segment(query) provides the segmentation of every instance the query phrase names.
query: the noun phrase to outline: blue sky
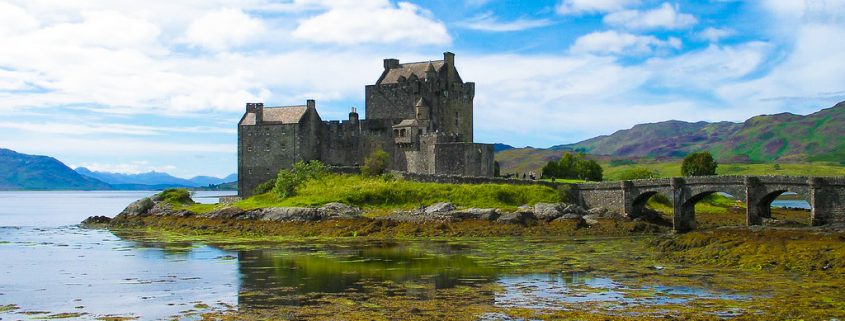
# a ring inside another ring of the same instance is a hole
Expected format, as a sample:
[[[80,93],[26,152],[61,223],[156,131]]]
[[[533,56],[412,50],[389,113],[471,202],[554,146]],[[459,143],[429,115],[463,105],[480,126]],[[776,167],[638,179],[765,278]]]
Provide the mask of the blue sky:
[[[22,152],[54,156],[70,165],[117,172],[165,171],[184,177],[199,175],[223,176],[236,171],[236,123],[248,101],[276,105],[300,104],[313,97],[324,119],[343,119],[351,106],[363,107],[363,89],[381,74],[383,58],[417,61],[441,59],[443,51],[453,51],[463,80],[476,82],[475,117],[476,141],[540,147],[575,142],[642,123],[676,119],[690,121],[741,121],[753,115],[786,112],[807,114],[845,99],[845,0],[678,1],[622,0],[468,1],[310,0],[279,1],[259,0],[112,1],[0,0],[0,146]]]

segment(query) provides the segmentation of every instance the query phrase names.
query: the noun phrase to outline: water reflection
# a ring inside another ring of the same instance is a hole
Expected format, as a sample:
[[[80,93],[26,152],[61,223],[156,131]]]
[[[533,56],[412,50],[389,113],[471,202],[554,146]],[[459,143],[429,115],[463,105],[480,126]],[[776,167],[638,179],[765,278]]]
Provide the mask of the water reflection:
[[[283,304],[288,305],[299,305],[309,303],[296,294],[323,293],[357,293],[366,292],[366,284],[373,282],[397,284],[402,285],[390,295],[404,295],[427,299],[433,296],[434,290],[454,287],[461,284],[471,284],[481,282],[492,282],[498,274],[498,269],[482,266],[456,249],[434,243],[421,250],[418,244],[373,243],[359,246],[347,246],[327,245],[319,247],[282,250],[259,250],[238,252],[238,258],[241,275],[241,294],[238,301],[242,306],[251,307]]]

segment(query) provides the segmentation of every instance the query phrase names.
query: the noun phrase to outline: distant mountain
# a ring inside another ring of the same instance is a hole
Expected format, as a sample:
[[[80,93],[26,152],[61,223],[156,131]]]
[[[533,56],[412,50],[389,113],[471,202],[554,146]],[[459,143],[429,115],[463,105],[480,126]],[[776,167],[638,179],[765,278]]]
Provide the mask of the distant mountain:
[[[682,157],[695,151],[708,150],[718,159],[723,161],[742,162],[800,162],[825,161],[845,164],[845,102],[841,102],[834,106],[805,116],[788,113],[755,116],[742,123],[721,122],[715,123],[700,122],[694,123],[674,121],[637,125],[630,129],[617,131],[613,134],[590,139],[574,144],[556,146],[552,149],[567,148],[593,154],[630,158],[651,157]]]
[[[110,185],[99,180],[81,175],[54,158],[46,156],[30,155],[20,153],[7,149],[0,148],[0,189],[5,190],[104,190],[113,189]]]
[[[80,174],[97,179],[124,189],[142,189],[160,187],[195,187],[213,185],[235,181],[237,180],[237,174],[232,174],[224,178],[219,178],[207,176],[198,176],[188,179],[178,178],[166,173],[152,171],[144,173],[134,174],[115,173],[111,172],[92,171],[84,167],[79,167],[75,170]]]
[[[600,136],[572,144],[558,145],[546,149],[518,148],[496,152],[496,160],[500,162],[503,173],[524,172],[541,168],[548,160],[557,159],[565,151],[581,151],[596,157],[620,159],[661,158],[677,159],[696,151],[710,151],[720,162],[812,162],[821,161],[845,164],[845,102],[841,102],[832,107],[804,116],[787,113],[755,116],[742,123],[724,122],[697,122],[693,123],[675,120],[639,125],[607,135]]]
[[[508,150],[509,150],[516,148],[510,145],[499,143],[495,143],[494,146],[494,152],[498,152]]]

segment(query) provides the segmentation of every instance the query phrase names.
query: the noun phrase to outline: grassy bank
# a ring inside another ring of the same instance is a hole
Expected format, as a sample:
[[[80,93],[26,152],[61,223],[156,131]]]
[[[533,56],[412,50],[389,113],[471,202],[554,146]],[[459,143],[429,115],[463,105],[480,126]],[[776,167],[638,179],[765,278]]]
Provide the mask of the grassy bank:
[[[804,176],[845,176],[845,166],[832,165],[827,163],[793,164],[755,164],[728,164],[720,164],[717,168],[717,175],[756,175],[760,176],[767,175]],[[658,177],[673,177],[681,175],[681,161],[674,162],[642,163],[614,166],[609,166],[609,164],[603,164],[605,180],[618,180],[623,173],[634,168],[646,168],[658,174]]]
[[[439,202],[449,202],[459,207],[494,208],[512,210],[521,205],[542,202],[560,202],[566,193],[546,186],[531,185],[481,184],[476,185],[459,184],[424,183],[399,179],[367,178],[357,175],[329,174],[322,178],[307,181],[304,186],[300,187],[295,195],[285,198],[279,198],[272,192],[252,197],[232,204],[243,209],[251,209],[265,207],[291,207],[295,206],[310,207],[319,206],[332,202],[338,202],[356,206],[373,213],[382,213],[391,209],[407,209],[429,205]],[[187,208],[199,214],[215,209],[217,205],[194,205]]]

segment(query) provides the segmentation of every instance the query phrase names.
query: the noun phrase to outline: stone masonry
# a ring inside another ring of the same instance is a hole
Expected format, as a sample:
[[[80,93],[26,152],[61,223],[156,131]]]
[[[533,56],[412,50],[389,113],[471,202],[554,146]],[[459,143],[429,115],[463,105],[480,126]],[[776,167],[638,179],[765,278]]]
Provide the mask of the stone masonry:
[[[457,175],[481,177],[493,177],[493,145],[473,143],[473,102],[476,84],[462,80],[455,66],[455,54],[446,51],[442,60],[408,63],[401,63],[396,59],[384,59],[384,71],[375,83],[365,87],[366,119],[360,119],[356,109],[352,108],[347,121],[322,121],[314,100],[308,100],[304,106],[265,107],[262,103],[247,103],[245,112],[238,125],[238,155],[239,193],[240,197],[248,197],[258,185],[275,177],[278,170],[291,167],[297,161],[319,160],[332,166],[359,166],[375,149],[382,149],[392,157],[390,169],[411,173]]]

